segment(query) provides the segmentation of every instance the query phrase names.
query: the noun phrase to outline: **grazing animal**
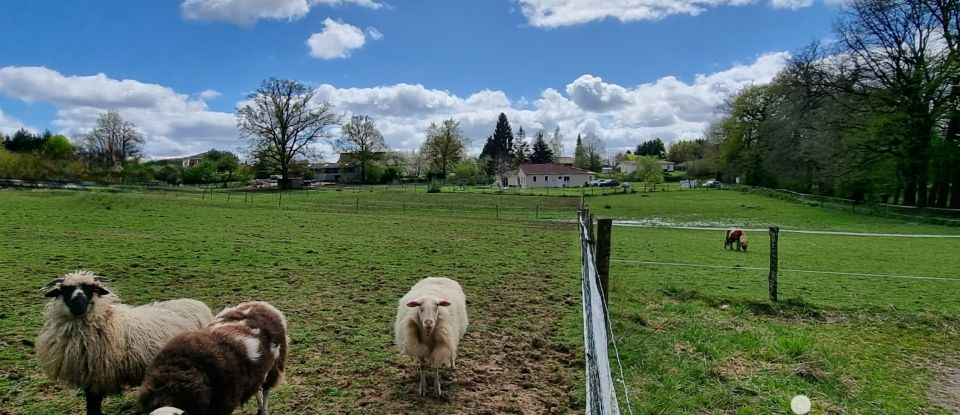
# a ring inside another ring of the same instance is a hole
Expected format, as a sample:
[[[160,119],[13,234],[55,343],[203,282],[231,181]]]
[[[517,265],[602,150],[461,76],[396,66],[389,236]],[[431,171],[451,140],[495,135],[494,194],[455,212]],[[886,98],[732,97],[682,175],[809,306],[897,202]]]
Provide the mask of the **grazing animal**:
[[[395,324],[395,342],[400,352],[418,360],[419,364],[418,370],[420,375],[419,394],[426,395],[424,372],[424,365],[435,369],[435,387],[437,395],[441,395],[439,368],[444,365],[455,368],[459,342],[465,333],[468,325],[465,296],[459,283],[449,278],[436,278],[432,277],[420,280],[400,299]]]
[[[52,379],[84,390],[87,415],[100,415],[103,397],[123,391],[124,387],[139,384],[147,367],[166,342],[179,333],[200,328],[214,319],[210,310],[203,302],[189,299],[180,299],[133,307],[119,303],[120,299],[103,285],[107,279],[86,271],[77,271],[51,281],[42,289],[49,289],[44,296],[51,298],[44,310],[44,322],[36,342],[36,351],[43,372]]]
[[[256,301],[243,303],[222,310],[210,325],[197,331],[187,332],[175,337],[162,349],[148,369],[139,391],[139,403],[152,415],[228,415],[256,394],[259,415],[267,415],[270,390],[281,383],[287,359],[287,323],[284,315],[273,306],[265,302]]]
[[[748,239],[746,233],[742,229],[736,228],[731,228],[726,231],[725,237],[724,248],[735,249],[739,251],[741,250],[745,252],[747,251],[748,243]]]

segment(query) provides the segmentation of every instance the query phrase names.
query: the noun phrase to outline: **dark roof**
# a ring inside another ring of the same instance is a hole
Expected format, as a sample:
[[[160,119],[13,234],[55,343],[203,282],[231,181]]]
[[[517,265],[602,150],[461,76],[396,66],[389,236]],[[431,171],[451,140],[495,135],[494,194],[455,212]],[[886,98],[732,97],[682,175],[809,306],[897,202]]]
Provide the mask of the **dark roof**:
[[[342,152],[339,156],[337,163],[342,164],[355,164],[359,161],[353,152]],[[373,160],[379,160],[387,154],[384,150],[379,152],[373,152],[371,155]]]
[[[573,167],[555,164],[524,164],[519,168],[526,174],[595,174],[595,173],[585,170]]]

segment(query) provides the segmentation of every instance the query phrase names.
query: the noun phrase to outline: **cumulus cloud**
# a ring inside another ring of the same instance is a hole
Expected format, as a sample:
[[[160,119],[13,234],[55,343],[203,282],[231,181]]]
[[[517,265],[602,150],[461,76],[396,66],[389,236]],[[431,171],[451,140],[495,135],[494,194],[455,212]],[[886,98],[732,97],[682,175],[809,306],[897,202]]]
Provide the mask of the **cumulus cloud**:
[[[210,89],[206,89],[198,94],[199,97],[207,101],[214,99],[222,95],[221,93],[215,90]]]
[[[324,28],[321,32],[312,34],[306,42],[310,50],[310,56],[321,59],[340,59],[347,58],[351,55],[352,51],[363,47],[367,39],[367,34],[357,27],[352,25],[327,18],[324,22]],[[379,40],[384,36],[374,28],[368,28],[368,34],[372,40]]]
[[[373,9],[380,9],[384,4],[371,0],[184,0],[180,7],[183,18],[191,20],[214,21],[226,21],[242,25],[250,25],[261,19],[285,20],[292,21],[306,16],[314,5],[321,4],[335,6],[346,4],[352,4]]]
[[[233,113],[209,111],[202,98],[196,99],[165,86],[132,80],[115,80],[102,73],[90,76],[65,76],[56,71],[43,67],[22,67],[10,66],[0,68],[0,93],[27,102],[44,102],[52,104],[56,109],[56,118],[52,123],[60,128],[63,133],[72,136],[78,136],[90,130],[101,112],[108,110],[116,110],[127,120],[138,126],[146,135],[145,153],[152,156],[173,156],[204,151],[214,147],[235,149],[239,143]],[[211,96],[210,90],[201,95]]]
[[[722,6],[739,6],[754,3],[759,0],[515,0],[521,5],[520,10],[532,26],[544,28],[551,28],[575,25],[612,18],[625,22],[648,20],[659,20],[671,15],[682,14],[695,16],[710,8]],[[796,9],[812,5],[815,0],[768,0],[771,7]],[[831,3],[842,0],[826,0]]]
[[[13,134],[14,133],[22,128],[24,128],[28,130],[35,131],[36,129],[30,127],[25,124],[19,120],[13,117],[6,115],[0,108],[0,133],[7,135]]]
[[[611,152],[634,148],[639,142],[657,137],[669,141],[701,137],[709,122],[717,118],[717,108],[731,94],[749,85],[770,82],[789,57],[787,51],[760,55],[753,62],[733,65],[722,71],[698,75],[688,82],[671,76],[630,87],[607,82],[594,74],[584,74],[568,84],[563,91],[546,87],[537,98],[512,101],[503,91],[483,90],[464,96],[416,84],[398,84],[364,88],[339,88],[334,85],[322,84],[316,88],[316,100],[329,102],[346,115],[371,115],[391,147],[402,151],[418,148],[425,138],[424,133],[430,123],[452,118],[458,120],[470,142],[471,154],[478,154],[485,138],[492,134],[499,113],[506,112],[513,127],[523,126],[529,137],[541,130],[551,134],[558,125],[565,138],[566,156],[572,153],[577,133],[595,133]],[[233,114],[208,110],[202,97],[194,98],[164,86],[131,80],[116,80],[101,74],[90,76],[67,76],[42,67],[0,67],[0,93],[24,100],[48,102],[57,108],[54,124],[73,137],[89,130],[101,111],[116,108],[124,118],[135,123],[147,136],[146,153],[151,156],[172,156],[190,154],[213,148],[236,150],[240,144]],[[0,114],[0,129],[12,123],[3,121],[11,119]],[[329,146],[319,146],[330,154]]]

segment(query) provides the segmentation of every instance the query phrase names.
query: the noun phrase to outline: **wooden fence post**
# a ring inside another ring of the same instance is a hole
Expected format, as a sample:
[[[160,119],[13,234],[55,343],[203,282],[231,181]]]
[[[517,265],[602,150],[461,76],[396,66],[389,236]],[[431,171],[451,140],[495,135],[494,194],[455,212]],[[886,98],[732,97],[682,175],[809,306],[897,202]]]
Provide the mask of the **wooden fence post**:
[[[360,203],[359,198],[358,196],[356,199],[356,209],[355,211],[358,215],[359,213]]]
[[[278,190],[278,207],[281,207],[282,203],[282,190]]]
[[[496,211],[496,217],[499,221],[500,217],[499,208],[499,204],[497,204],[495,205]]]
[[[768,280],[769,286],[769,296],[771,302],[777,302],[778,290],[778,241],[779,227],[775,226],[771,226],[769,229],[770,243],[770,263]]]
[[[540,219],[539,218],[540,205],[538,203],[536,206],[536,219]]]
[[[596,265],[604,302],[607,305],[609,298],[609,272],[611,248],[612,219],[608,218],[600,218],[597,223],[596,256]]]

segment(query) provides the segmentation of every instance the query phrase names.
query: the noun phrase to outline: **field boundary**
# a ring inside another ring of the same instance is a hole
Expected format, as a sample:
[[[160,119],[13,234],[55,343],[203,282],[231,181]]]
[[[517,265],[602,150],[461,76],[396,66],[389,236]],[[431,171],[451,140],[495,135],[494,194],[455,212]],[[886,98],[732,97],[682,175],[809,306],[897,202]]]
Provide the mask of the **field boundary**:
[[[781,233],[813,234],[824,235],[855,236],[878,237],[909,238],[960,238],[960,234],[904,234],[882,233],[859,232],[839,231],[809,230],[801,229],[788,229],[780,228]],[[613,225],[627,227],[652,228],[694,230],[723,231],[727,230],[731,227],[687,226],[653,225],[632,222],[628,220],[614,220]],[[751,232],[767,232],[768,228],[740,228]]]
[[[926,280],[960,281],[960,277],[944,276],[920,276],[889,274],[858,273],[852,272],[832,271],[787,269],[779,268],[779,273],[802,273],[832,275],[857,276],[888,278],[913,279]],[[701,268],[722,269],[745,270],[770,271],[767,267],[734,266],[707,264],[682,263],[638,260],[616,259],[611,259],[611,262],[630,264],[669,266]]]

